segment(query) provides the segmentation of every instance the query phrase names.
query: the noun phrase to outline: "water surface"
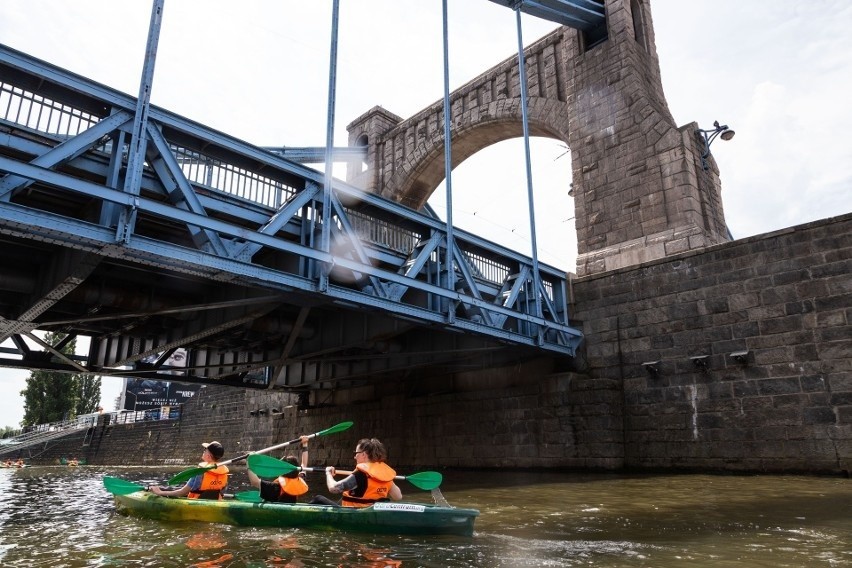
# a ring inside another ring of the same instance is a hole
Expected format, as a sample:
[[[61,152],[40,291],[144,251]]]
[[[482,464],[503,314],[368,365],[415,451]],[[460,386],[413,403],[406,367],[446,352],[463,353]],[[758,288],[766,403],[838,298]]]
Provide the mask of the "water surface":
[[[526,567],[560,566],[607,567],[852,567],[852,486],[849,479],[793,476],[606,475],[500,472],[444,472],[443,494],[452,505],[480,509],[474,537],[411,537],[271,528],[253,528],[197,523],[165,523],[115,515],[111,496],[103,489],[101,478],[106,474],[141,483],[160,482],[174,473],[151,469],[91,467],[33,467],[20,470],[0,470],[0,567],[164,566],[208,568],[223,567]],[[430,494],[402,484],[407,499],[431,502]],[[237,468],[230,491],[249,490],[243,470]],[[324,485],[321,474],[309,478],[313,490]]]

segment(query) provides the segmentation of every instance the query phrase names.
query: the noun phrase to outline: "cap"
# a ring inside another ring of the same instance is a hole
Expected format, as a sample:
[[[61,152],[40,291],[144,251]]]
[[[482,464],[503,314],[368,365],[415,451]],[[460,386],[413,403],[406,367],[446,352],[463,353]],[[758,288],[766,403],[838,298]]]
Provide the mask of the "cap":
[[[207,449],[214,458],[218,460],[220,458],[224,455],[224,449],[221,443],[217,441],[213,441],[208,443],[203,443],[202,446]]]

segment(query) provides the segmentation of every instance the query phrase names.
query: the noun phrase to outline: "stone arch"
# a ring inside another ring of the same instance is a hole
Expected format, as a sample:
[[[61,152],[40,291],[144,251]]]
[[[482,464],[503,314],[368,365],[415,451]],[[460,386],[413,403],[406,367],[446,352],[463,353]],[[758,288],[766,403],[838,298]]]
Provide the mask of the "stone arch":
[[[382,195],[419,210],[445,178],[445,164],[443,136],[422,140],[412,152],[409,163],[410,167],[397,172],[382,189]],[[452,132],[452,159],[451,168],[454,169],[477,152],[494,144],[523,135],[522,117],[520,111],[520,98],[508,101],[497,109],[482,107],[473,108],[470,113],[481,118],[477,121],[463,122],[461,126]],[[528,124],[530,135],[549,138],[568,143],[568,118],[563,105],[556,106],[546,99],[534,98],[529,100]]]
[[[663,93],[649,0],[606,0],[606,33],[597,34],[592,42],[580,31],[562,27],[524,49],[531,135],[548,136],[564,141],[571,149],[578,250],[577,273],[582,276],[638,264],[730,240],[721,201],[721,186],[715,162],[705,171],[700,162],[703,145],[694,122],[678,128],[674,122]],[[350,172],[349,183],[419,209],[444,177],[443,154],[443,101],[439,101],[405,120],[377,106],[348,125],[350,146],[363,135],[369,140],[365,172]],[[453,167],[489,144],[522,134],[517,55],[497,65],[450,94],[453,144]]]

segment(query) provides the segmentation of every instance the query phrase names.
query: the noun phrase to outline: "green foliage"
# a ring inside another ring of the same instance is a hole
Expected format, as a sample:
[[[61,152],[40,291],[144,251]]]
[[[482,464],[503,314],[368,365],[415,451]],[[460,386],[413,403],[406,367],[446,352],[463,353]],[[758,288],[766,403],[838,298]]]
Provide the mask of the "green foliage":
[[[26,388],[20,393],[24,398],[24,408],[25,412],[22,425],[31,425],[42,424],[70,419],[77,415],[95,412],[99,405],[101,381],[99,377],[93,375],[75,374],[44,370],[35,370],[26,381]],[[50,345],[58,345],[65,335],[48,333],[43,340]],[[77,341],[71,340],[62,346],[61,353],[68,355],[74,354]]]
[[[30,377],[26,379],[26,387],[21,393],[24,398],[25,413],[23,420],[23,425],[33,425],[59,421],[69,418],[75,404],[73,376],[66,373],[38,370],[31,373]]]
[[[82,374],[73,375],[75,383],[74,389],[77,395],[75,409],[75,414],[78,415],[94,413],[100,405],[101,393],[101,378],[94,375]]]
[[[0,429],[0,439],[4,439],[7,438],[12,437],[19,431],[11,426],[6,426]]]

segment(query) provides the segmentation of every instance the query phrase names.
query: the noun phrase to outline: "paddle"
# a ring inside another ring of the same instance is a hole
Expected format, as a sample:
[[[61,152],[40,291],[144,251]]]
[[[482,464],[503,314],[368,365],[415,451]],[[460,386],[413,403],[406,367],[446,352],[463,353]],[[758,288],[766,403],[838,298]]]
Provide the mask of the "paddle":
[[[184,482],[215,467],[215,466],[190,468],[181,472],[169,479],[169,484],[179,484]],[[224,465],[245,459],[252,455],[263,454],[301,441],[301,437],[296,439],[278,444],[258,451],[253,453],[247,453],[222,462],[217,462],[217,465]],[[336,433],[344,431],[350,428],[354,423],[350,421],[346,421],[321,431],[307,436],[309,438],[317,437]]]
[[[234,494],[234,498],[239,501],[248,502],[262,502],[259,491],[253,490],[255,491],[247,491],[241,492]]]
[[[105,488],[114,495],[125,495],[139,491],[147,491],[147,486],[129,482],[119,478],[104,476],[103,480]],[[248,491],[235,494],[223,494],[227,498],[232,497],[239,500],[260,502],[259,491]]]
[[[107,491],[115,495],[125,495],[139,491],[145,491],[146,487],[138,484],[129,482],[115,477],[103,476],[103,482]]]
[[[310,472],[325,471],[325,468],[318,468],[314,467],[302,468],[271,457],[255,454],[248,457],[248,466],[258,477],[276,477],[290,473],[297,470]],[[416,487],[423,490],[431,490],[437,488],[442,483],[442,474],[434,471],[426,471],[404,476],[395,476],[395,480],[406,480]],[[336,474],[349,475],[353,471],[336,470]]]

